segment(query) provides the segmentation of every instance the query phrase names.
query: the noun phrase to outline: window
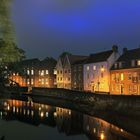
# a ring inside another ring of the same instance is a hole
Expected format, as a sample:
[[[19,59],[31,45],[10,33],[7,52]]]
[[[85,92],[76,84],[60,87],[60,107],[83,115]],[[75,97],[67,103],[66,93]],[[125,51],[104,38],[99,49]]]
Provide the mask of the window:
[[[57,74],[59,74],[59,70],[57,70]]]
[[[62,81],[62,77],[61,76],[60,81]]]
[[[41,71],[41,76],[44,76],[44,70]]]
[[[30,80],[28,78],[27,80],[27,84],[29,85],[30,84]]]
[[[31,79],[31,85],[35,84],[34,83],[34,79]]]
[[[62,70],[60,72],[62,75]]]
[[[124,79],[124,75],[125,74],[121,73],[121,81],[125,80]]]
[[[122,68],[122,62],[119,62],[119,68]]]
[[[131,62],[131,66],[134,67],[135,65],[135,60],[132,60]]]
[[[32,68],[31,73],[31,75],[34,75],[34,70]]]
[[[140,60],[138,60],[137,63],[138,66],[140,66]]]
[[[96,66],[94,64],[93,69],[94,70],[96,70]]]
[[[102,71],[101,73],[101,77],[102,79],[104,75]]]
[[[87,75],[87,79],[89,79],[89,72]]]
[[[41,84],[44,85],[44,79],[41,79]]]
[[[57,70],[54,70],[54,75],[58,74],[57,73]]]
[[[132,78],[132,74],[130,73],[128,73],[128,80],[131,80]]]
[[[71,73],[71,70],[69,68],[68,72]]]
[[[117,63],[115,63],[114,67],[117,68]]]
[[[46,70],[46,75],[50,73],[48,72],[50,71]]]
[[[28,71],[27,69],[27,75],[31,74],[30,73],[29,69]]]
[[[68,81],[70,81],[70,77],[69,76]]]
[[[87,71],[89,71],[89,66],[86,67]]]
[[[65,70],[65,73],[67,73],[67,70]]]
[[[59,77],[57,79],[59,82]]]
[[[111,78],[113,82],[115,79],[115,74],[112,74]]]

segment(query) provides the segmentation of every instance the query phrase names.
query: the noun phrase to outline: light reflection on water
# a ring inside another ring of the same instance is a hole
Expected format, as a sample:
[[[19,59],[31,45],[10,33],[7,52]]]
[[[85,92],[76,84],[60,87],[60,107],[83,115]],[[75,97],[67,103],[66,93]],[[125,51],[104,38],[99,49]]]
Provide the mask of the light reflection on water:
[[[123,140],[123,139],[127,140],[131,140],[140,139],[135,136],[118,127],[103,120],[95,117],[84,114],[68,109],[57,107],[52,106],[45,104],[36,103],[17,100],[13,100],[9,99],[10,100],[4,100],[0,102],[0,140],[3,135],[4,136],[6,140],[11,140],[11,139],[15,140],[20,138],[20,140],[28,139],[33,140],[47,139],[47,138],[51,137],[51,140],[61,140],[65,139],[72,140],[107,140]]]

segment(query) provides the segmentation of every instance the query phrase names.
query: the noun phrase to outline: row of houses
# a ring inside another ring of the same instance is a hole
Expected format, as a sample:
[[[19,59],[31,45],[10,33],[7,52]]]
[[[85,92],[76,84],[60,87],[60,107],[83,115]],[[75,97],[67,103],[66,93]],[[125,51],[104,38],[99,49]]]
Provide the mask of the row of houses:
[[[126,48],[123,49],[123,53],[120,55],[119,51],[117,46],[113,46],[111,50],[91,54],[88,56],[75,55],[67,53],[63,53],[56,62],[54,59],[50,61],[46,60],[41,61],[37,59],[26,60],[22,62],[24,66],[25,76],[22,76],[17,73],[13,73],[11,77],[12,80],[18,82],[21,86],[42,87],[46,87],[55,88],[53,87],[84,91],[88,91],[97,93],[124,94],[128,95],[131,94],[136,94],[136,95],[140,94],[140,48],[129,50]],[[19,79],[20,76],[20,81]]]

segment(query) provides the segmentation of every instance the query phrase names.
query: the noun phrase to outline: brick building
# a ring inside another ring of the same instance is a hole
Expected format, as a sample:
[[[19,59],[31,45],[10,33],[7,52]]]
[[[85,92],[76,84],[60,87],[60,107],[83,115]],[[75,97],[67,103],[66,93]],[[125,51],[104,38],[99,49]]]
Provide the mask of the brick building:
[[[41,61],[38,59],[31,59],[25,60],[19,63],[20,71],[12,72],[12,75],[10,77],[11,80],[16,82],[17,83],[21,86],[36,87],[56,87],[56,71],[55,69],[56,65],[56,61],[52,58],[47,58]]]
[[[111,69],[111,79],[110,93],[113,94],[119,94],[132,95],[130,94],[140,95],[140,48],[129,50],[126,49],[128,48],[124,48],[123,51],[123,53],[116,62]]]

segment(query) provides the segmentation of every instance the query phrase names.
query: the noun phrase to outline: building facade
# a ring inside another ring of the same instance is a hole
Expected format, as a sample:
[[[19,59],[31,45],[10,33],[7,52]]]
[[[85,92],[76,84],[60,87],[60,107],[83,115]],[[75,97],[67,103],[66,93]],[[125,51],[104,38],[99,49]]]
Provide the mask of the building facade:
[[[83,67],[85,60],[86,62],[87,57],[86,56],[83,60],[79,61],[78,61],[72,65],[72,89],[74,90],[83,91],[84,89],[84,84],[83,71]]]
[[[66,53],[66,54],[60,56],[57,63],[56,67],[57,71],[57,87],[59,88],[72,89],[72,65],[76,62],[84,59],[85,57],[86,56],[82,56],[69,54]]]
[[[84,89],[85,91],[96,92],[108,92],[109,94],[110,80],[110,69],[114,62],[118,59],[119,55],[117,46],[113,46],[112,49],[112,50],[102,52],[90,55],[88,59],[86,61],[84,65]]]
[[[18,83],[20,86],[25,87],[23,86],[32,87],[52,87],[50,88],[56,87],[56,71],[55,69],[56,65],[56,61],[52,58],[47,58],[41,61],[38,59],[31,59],[22,61],[19,65],[21,68],[21,72],[17,71],[18,72],[12,72],[12,75],[10,77],[11,81]]]
[[[126,95],[132,95],[132,94],[136,95],[140,95],[140,48],[135,49],[131,50],[126,50],[128,49],[124,48],[123,53],[115,63],[111,69],[111,73],[110,82],[111,80],[110,92],[111,94]]]

